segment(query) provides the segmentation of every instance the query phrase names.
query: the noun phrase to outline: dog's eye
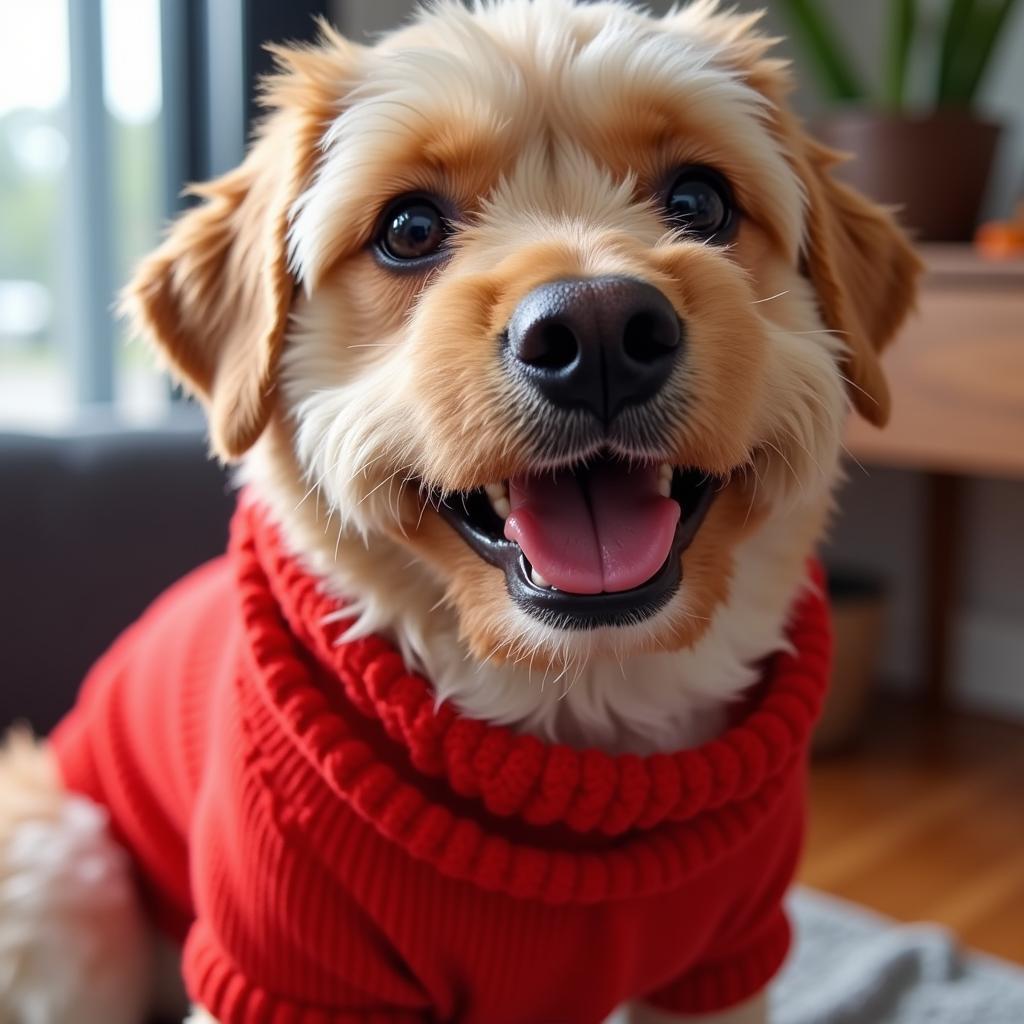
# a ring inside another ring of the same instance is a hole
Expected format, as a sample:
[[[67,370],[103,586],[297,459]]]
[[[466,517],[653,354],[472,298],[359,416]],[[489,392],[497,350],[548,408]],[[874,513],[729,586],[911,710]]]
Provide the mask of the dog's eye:
[[[735,208],[731,189],[723,177],[715,171],[704,167],[691,167],[680,173],[666,193],[665,203],[666,217],[674,226],[684,229],[688,234],[703,240],[718,242],[727,240],[734,223]]]
[[[419,260],[431,255],[438,251],[448,234],[447,223],[437,206],[420,196],[399,201],[390,207],[384,216],[378,243],[384,255],[393,260],[405,262]]]

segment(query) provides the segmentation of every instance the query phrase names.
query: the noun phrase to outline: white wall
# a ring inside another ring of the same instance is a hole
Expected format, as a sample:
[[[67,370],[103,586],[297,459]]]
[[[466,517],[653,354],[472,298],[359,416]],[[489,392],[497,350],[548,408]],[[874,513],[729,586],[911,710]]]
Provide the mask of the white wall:
[[[1003,216],[1011,209],[1015,200],[1024,197],[1024,6],[1019,5],[1007,25],[979,95],[979,108],[985,115],[1004,123],[1004,132],[986,206],[989,216]],[[880,78],[891,0],[818,0],[832,18],[863,77],[876,89]],[[935,75],[934,61],[948,0],[921,0],[918,6],[922,43],[913,53],[908,84],[908,96],[918,108],[928,106]],[[803,54],[796,48],[784,45],[786,52],[795,59],[801,87],[797,101],[807,113],[820,108],[812,73]],[[791,28],[780,5],[773,1],[741,0],[738,6],[752,10],[766,8],[769,26],[780,35],[790,34]]]
[[[955,627],[960,656],[953,669],[955,691],[966,705],[1024,718],[1024,484],[995,481],[973,481],[967,487],[962,551],[964,587]],[[882,669],[894,685],[904,688],[920,685],[921,664],[924,481],[915,473],[871,469],[869,477],[852,467],[828,550],[831,558],[873,569],[891,581],[892,605]],[[984,111],[1005,120],[1008,126],[988,204],[990,214],[1005,214],[1024,189],[1024,9],[1018,9],[981,95]],[[825,0],[864,69],[876,66],[888,0]],[[410,0],[345,0],[339,6],[339,26],[352,36],[385,30],[408,16]],[[803,84],[795,102],[808,114],[818,105],[802,55],[794,53],[798,76]],[[745,0],[738,5],[750,9],[768,6],[767,24],[770,30],[785,35],[787,27],[777,4]],[[919,97],[926,92],[931,70],[919,59],[913,67],[912,92]],[[924,0],[925,16],[934,18],[946,0]],[[669,6],[656,0],[652,8]]]

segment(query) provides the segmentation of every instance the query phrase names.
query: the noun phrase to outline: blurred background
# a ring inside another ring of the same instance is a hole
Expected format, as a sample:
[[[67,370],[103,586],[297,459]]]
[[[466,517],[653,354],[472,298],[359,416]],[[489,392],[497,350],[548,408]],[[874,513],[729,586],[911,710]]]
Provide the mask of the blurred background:
[[[897,414],[885,433],[851,423],[848,481],[828,549],[841,643],[832,705],[820,736],[806,881],[902,917],[937,917],[979,946],[1024,963],[1024,802],[1018,794],[1024,775],[1024,206],[1024,4],[1008,0],[754,0],[738,7],[766,10],[766,24],[797,69],[796,105],[822,138],[856,157],[841,172],[877,199],[901,206],[928,268],[918,314],[888,358]],[[163,585],[222,546],[229,501],[220,471],[205,461],[200,422],[111,313],[116,289],[181,205],[181,185],[222,172],[240,160],[253,113],[252,83],[268,67],[263,41],[311,37],[313,15],[326,16],[352,37],[367,38],[409,16],[408,0],[0,0],[0,618],[10,656],[0,726],[21,715],[45,730],[68,702],[87,664]],[[44,551],[64,579],[39,570]]]

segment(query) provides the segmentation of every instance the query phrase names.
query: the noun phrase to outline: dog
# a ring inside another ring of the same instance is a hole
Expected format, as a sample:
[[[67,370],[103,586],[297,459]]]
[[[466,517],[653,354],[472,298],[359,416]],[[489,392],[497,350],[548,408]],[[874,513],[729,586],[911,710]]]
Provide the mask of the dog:
[[[445,0],[368,48],[323,27],[317,45],[273,48],[279,66],[262,87],[266,116],[243,164],[205,186],[129,284],[124,305],[175,377],[206,406],[212,453],[236,468],[242,488],[229,554],[179,583],[115,644],[89,677],[79,704],[46,745],[13,736],[0,763],[0,1019],[21,1024],[137,1024],[153,995],[153,924],[183,945],[193,1022],[598,1022],[621,1006],[633,1021],[760,1022],[789,937],[780,903],[798,859],[806,741],[827,672],[828,626],[813,552],[830,514],[848,408],[882,426],[890,404],[879,356],[912,306],[918,261],[890,215],[832,178],[837,156],[810,139],[788,107],[789,73],[751,17],[700,0],[658,19],[617,1],[497,0],[468,9]]]

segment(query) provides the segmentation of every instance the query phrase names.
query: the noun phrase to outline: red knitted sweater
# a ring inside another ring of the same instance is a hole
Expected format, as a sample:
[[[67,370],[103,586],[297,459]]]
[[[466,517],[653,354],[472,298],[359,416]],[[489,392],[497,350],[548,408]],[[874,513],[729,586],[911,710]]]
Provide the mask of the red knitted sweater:
[[[159,922],[185,940],[184,969],[190,995],[224,1024],[322,1024],[447,1021],[475,1024],[597,1024],[623,1000],[642,997],[668,1010],[697,1013],[724,1008],[756,993],[773,976],[785,955],[789,931],[780,904],[797,862],[803,818],[803,773],[808,734],[824,688],[829,650],[826,608],[815,587],[800,600],[789,632],[796,653],[773,657],[761,685],[724,736],[700,749],[644,758],[573,750],[461,717],[451,706],[436,708],[428,682],[406,670],[395,650],[379,637],[339,645],[345,622],[328,621],[337,604],[284,551],[260,509],[243,499],[235,518],[229,554],[197,570],[163,595],[94,668],[76,708],[52,738],[67,785],[108,806],[118,836],[135,857],[142,886]]]

